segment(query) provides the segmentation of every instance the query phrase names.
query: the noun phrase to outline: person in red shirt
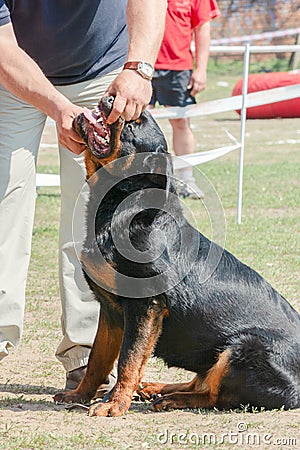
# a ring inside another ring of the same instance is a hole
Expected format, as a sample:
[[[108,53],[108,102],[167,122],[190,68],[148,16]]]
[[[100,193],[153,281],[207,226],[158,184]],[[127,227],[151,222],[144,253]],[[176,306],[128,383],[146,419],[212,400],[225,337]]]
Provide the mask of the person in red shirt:
[[[163,39],[155,65],[155,72],[152,82],[153,93],[150,104],[152,109],[156,102],[165,106],[186,106],[196,103],[195,95],[206,88],[206,75],[210,42],[210,21],[221,14],[215,0],[168,0],[168,5],[165,30]],[[173,133],[173,151],[178,156],[193,153],[195,149],[195,141],[188,118],[170,120]],[[178,171],[178,177],[181,182],[178,184],[179,196],[197,199],[205,196],[197,185],[193,176],[192,166]],[[195,58],[192,53],[191,46],[193,37],[195,45]]]

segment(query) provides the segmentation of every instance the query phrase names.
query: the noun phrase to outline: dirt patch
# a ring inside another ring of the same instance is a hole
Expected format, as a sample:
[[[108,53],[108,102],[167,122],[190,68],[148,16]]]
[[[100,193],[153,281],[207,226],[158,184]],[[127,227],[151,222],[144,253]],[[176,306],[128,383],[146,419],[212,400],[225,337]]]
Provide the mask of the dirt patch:
[[[66,411],[64,406],[53,404],[52,396],[59,384],[56,379],[47,376],[44,380],[47,385],[20,384],[19,374],[13,374],[17,359],[22,357],[21,353],[15,352],[14,357],[4,363],[5,372],[14,378],[5,385],[0,385],[0,411],[0,435],[9,437],[10,446],[1,448],[47,448],[54,443],[55,448],[96,448],[132,449],[155,448],[211,448],[238,449],[255,448],[260,449],[275,448],[282,449],[286,448],[295,449],[299,448],[300,436],[300,411],[240,412],[228,412],[188,410],[157,413],[153,412],[149,403],[134,401],[128,413],[121,418],[89,418],[83,410]],[[156,369],[149,367],[146,379],[156,379],[177,380],[182,378],[183,374],[178,377],[175,370],[168,371],[164,368]],[[24,379],[33,378],[31,373],[24,372]],[[18,447],[11,446],[15,442],[19,443]],[[57,368],[57,363],[53,361],[53,365]]]
[[[53,404],[52,395],[63,388],[65,381],[64,371],[53,355],[60,340],[60,305],[57,278],[57,233],[59,210],[59,192],[40,191],[36,218],[33,254],[27,288],[27,301],[24,333],[20,346],[0,363],[0,449],[106,449],[138,449],[149,448],[162,449],[185,448],[240,449],[300,449],[300,410],[289,411],[247,412],[247,410],[226,412],[189,410],[154,413],[149,403],[134,401],[128,413],[122,418],[90,418],[81,410],[67,411],[63,406]],[[277,260],[282,252],[276,248],[276,256],[272,258],[273,274],[264,251],[260,254],[248,247],[256,238],[245,241],[243,250],[241,241],[248,232],[238,234],[233,227],[229,235],[232,247],[239,240],[239,253],[243,251],[249,262],[250,254],[281,288],[290,294],[287,298],[293,298],[299,307],[299,279],[295,264],[289,271],[284,267],[290,263],[292,251],[287,248],[289,261],[284,264],[282,259],[277,265]],[[253,147],[247,149],[246,160],[252,163],[261,158],[262,163],[270,163],[269,156],[273,163],[284,160],[288,156],[275,148],[268,147],[270,155],[262,153],[256,145],[265,135],[265,140],[277,139],[277,134],[281,136],[295,134],[298,126],[295,121],[289,121],[287,127],[279,127],[277,123],[248,122],[247,129],[254,140]],[[223,126],[238,136],[239,128],[238,120],[221,124],[214,120],[208,121],[202,120],[197,123],[196,137],[202,149],[203,139],[201,133],[208,130],[205,139],[205,150],[225,144]],[[152,359],[148,365],[145,378],[152,381],[184,381],[191,379],[191,374],[175,369],[168,370],[160,361]],[[299,216],[295,196],[295,204],[273,207],[268,212],[272,218],[280,219],[286,215]],[[49,167],[57,173],[57,153],[43,147],[40,155],[43,160],[44,170],[49,174]],[[229,201],[226,208],[226,216],[230,219],[236,214],[235,199]],[[44,142],[55,145],[54,127],[46,129]],[[254,204],[245,211],[244,229],[248,230],[247,223]],[[227,194],[223,176],[218,178],[221,192]],[[250,221],[251,233],[257,236],[265,231],[256,229]],[[257,127],[269,126],[263,133],[256,133]],[[228,199],[235,186],[235,180],[228,189]],[[237,154],[228,156],[229,163],[237,158]],[[261,218],[265,211],[261,205]],[[293,242],[299,237],[295,234]],[[280,224],[276,222],[276,231]]]
[[[41,339],[36,338],[38,324],[52,314],[58,317],[60,310],[58,295],[53,301],[50,313],[47,302],[40,305],[38,316],[31,313],[26,315],[26,324],[23,339],[19,347],[12,351],[9,357],[4,359],[1,363],[0,394],[0,449],[48,449],[52,447],[56,449],[153,449],[193,448],[230,449],[267,449],[271,448],[286,449],[298,449],[300,441],[300,410],[288,411],[255,411],[250,413],[246,410],[226,412],[199,410],[172,411],[159,413],[152,412],[150,402],[133,401],[127,415],[117,418],[89,418],[84,410],[75,410],[68,412],[63,405],[55,405],[52,396],[65,385],[65,375],[63,369],[53,356],[60,337],[58,322],[52,326],[56,327],[55,334],[45,332]],[[192,374],[181,369],[167,369],[160,360],[153,358],[148,363],[145,380],[179,382],[191,379]]]

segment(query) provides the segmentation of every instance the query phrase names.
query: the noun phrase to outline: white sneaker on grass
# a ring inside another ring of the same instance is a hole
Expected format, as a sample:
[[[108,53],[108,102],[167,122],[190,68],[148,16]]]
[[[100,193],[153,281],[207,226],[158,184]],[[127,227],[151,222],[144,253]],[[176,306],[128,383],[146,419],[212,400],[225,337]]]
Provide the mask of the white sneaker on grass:
[[[179,180],[177,182],[177,187],[178,195],[182,198],[193,199],[197,200],[200,199],[204,199],[205,196],[203,192],[198,186],[195,181],[195,179],[190,179],[188,180],[183,180],[185,181]]]

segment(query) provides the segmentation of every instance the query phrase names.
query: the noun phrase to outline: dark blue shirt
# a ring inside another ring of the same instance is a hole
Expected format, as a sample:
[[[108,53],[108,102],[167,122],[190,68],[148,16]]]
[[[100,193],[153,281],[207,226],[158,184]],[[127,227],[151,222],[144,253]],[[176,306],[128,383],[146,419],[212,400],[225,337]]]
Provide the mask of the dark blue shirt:
[[[110,72],[120,67],[125,63],[128,46],[128,35],[126,25],[126,12],[127,0],[0,0],[0,26],[12,22],[19,45],[35,60],[51,82],[57,85],[71,84],[87,80]]]

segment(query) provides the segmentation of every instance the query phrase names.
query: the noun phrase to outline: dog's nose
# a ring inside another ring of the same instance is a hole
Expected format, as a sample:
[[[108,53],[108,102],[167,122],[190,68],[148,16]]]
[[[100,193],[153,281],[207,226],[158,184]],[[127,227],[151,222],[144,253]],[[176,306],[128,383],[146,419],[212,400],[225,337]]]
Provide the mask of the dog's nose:
[[[111,111],[114,100],[114,97],[112,96],[108,96],[110,97],[103,97],[100,102],[101,104],[101,106],[105,113],[107,114]]]

